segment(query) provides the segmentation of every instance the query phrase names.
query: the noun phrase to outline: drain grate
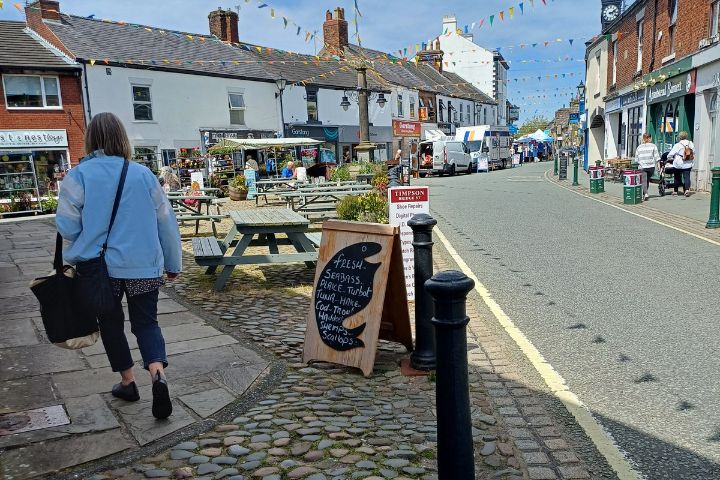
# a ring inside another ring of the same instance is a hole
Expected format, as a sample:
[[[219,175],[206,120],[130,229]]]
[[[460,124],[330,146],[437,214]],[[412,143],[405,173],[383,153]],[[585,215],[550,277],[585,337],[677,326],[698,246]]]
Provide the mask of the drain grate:
[[[62,405],[56,405],[42,408],[0,415],[0,436],[4,436],[19,433],[37,430],[69,424],[70,421]]]

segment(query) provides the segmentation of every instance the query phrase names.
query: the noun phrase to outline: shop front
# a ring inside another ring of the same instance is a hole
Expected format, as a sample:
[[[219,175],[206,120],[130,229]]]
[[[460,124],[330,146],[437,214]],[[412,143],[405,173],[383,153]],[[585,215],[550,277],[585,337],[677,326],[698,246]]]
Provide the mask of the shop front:
[[[417,153],[422,131],[422,123],[415,121],[395,120],[392,121],[393,141],[393,150],[390,155],[394,158],[396,150],[402,150],[402,159],[409,159],[410,165],[412,165],[413,170],[417,170]]]
[[[200,128],[201,146],[202,154],[223,140],[228,139],[253,139],[276,138],[275,131],[265,130],[231,129],[204,129]],[[244,156],[251,157],[260,163],[264,163],[266,159],[257,151],[248,150],[247,152],[243,151],[233,152],[227,154],[231,156],[235,170],[240,170],[244,169]],[[223,168],[229,166],[223,164]],[[184,149],[189,151],[189,148]]]
[[[300,157],[305,167],[310,167],[315,164],[333,164],[337,163],[339,151],[339,131],[338,127],[329,127],[314,125],[306,125],[286,124],[285,129],[287,137],[294,138],[310,138],[324,142],[316,147],[304,147],[300,149]]]
[[[642,142],[642,136],[644,132],[645,114],[645,88],[639,90],[630,92],[625,94],[620,97],[623,122],[626,127],[625,137],[626,141],[626,156],[633,157],[637,148]]]
[[[606,101],[605,118],[605,127],[606,129],[605,136],[607,140],[605,154],[605,158],[616,158],[625,156],[625,148],[624,138],[625,126],[623,122],[621,98],[618,96]]]
[[[341,153],[341,163],[346,163],[357,160],[356,148],[360,142],[360,131],[359,126],[339,126],[339,141]],[[383,162],[387,161],[393,138],[392,126],[371,126],[369,132],[370,142],[376,144],[376,149],[374,153],[374,159],[378,162]]]
[[[676,142],[679,131],[686,131],[692,140],[694,136],[695,99],[696,81],[696,71],[692,70],[649,87],[646,94],[647,111],[647,129],[661,153],[669,151]]]
[[[0,130],[0,213],[17,213],[43,210],[40,201],[59,190],[59,185],[69,166],[68,139],[66,130]]]
[[[705,65],[697,70],[697,78],[695,102],[696,122],[696,134],[693,140],[696,148],[695,167],[697,171],[696,185],[698,190],[707,191],[711,190],[711,179],[710,168],[720,166],[720,130],[718,96],[720,92],[720,60]]]

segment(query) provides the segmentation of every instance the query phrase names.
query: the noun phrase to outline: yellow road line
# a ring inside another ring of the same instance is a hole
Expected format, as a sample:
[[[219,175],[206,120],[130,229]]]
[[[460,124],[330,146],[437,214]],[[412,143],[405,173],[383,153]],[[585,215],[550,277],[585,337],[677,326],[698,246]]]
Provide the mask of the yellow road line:
[[[546,180],[550,183],[578,195],[606,205],[630,214],[674,230],[707,242],[720,247],[720,242],[706,237],[660,221],[611,203],[584,193],[572,189],[566,186],[560,184],[552,180],[548,177],[549,169],[544,175]]]
[[[633,468],[614,442],[608,432],[599,424],[577,396],[570,391],[561,375],[546,361],[542,355],[532,343],[513,322],[492,297],[490,293],[460,256],[439,228],[435,227],[434,231],[460,269],[475,282],[475,289],[503,328],[514,341],[541,376],[555,397],[563,403],[566,408],[575,418],[599,451],[606,459],[621,480],[638,480],[642,478]]]

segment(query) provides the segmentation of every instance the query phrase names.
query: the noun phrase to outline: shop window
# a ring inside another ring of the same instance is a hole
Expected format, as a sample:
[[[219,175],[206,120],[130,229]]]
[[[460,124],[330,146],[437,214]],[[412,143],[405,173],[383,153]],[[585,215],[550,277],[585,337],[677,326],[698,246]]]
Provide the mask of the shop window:
[[[676,24],[678,16],[678,0],[669,0],[670,21],[668,44],[669,50],[667,55],[672,55],[675,53],[676,39]]]
[[[402,94],[397,93],[397,114],[400,119],[404,116],[403,105],[403,98]]]
[[[142,147],[134,147],[133,160],[138,163],[147,167],[156,174],[158,170],[157,155],[157,147],[150,147],[144,146]]]
[[[318,104],[318,92],[317,88],[312,89],[308,88],[306,90],[306,103],[308,119],[308,123],[319,123]]]
[[[176,160],[176,150],[174,149],[163,149],[161,153],[162,153],[162,162],[163,166],[170,166],[174,164]]]
[[[58,77],[50,76],[14,75],[3,75],[5,98],[7,108],[43,108],[54,109],[61,108],[61,101]]]
[[[150,87],[141,85],[132,85],[134,117],[135,121],[153,121],[153,115],[151,98]]]
[[[662,123],[660,127],[661,135],[661,143],[660,141],[661,152],[669,151],[676,142],[677,138],[677,132],[680,127],[679,124],[679,104],[676,102],[672,102],[667,104],[664,112],[664,116],[662,116]]]
[[[230,119],[230,125],[245,125],[245,120],[244,116],[245,110],[244,95],[241,93],[229,93],[228,96]]]
[[[641,141],[642,131],[642,122],[641,115],[642,107],[636,107],[628,110],[628,156],[633,156]]]
[[[711,9],[710,28],[709,32],[711,37],[715,37],[719,33],[720,13],[720,0],[712,1]]]

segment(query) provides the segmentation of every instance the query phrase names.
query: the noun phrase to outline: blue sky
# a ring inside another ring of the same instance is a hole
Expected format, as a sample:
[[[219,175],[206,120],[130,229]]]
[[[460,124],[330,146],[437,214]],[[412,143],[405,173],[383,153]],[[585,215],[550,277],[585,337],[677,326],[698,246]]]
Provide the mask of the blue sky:
[[[501,47],[501,52],[511,62],[509,92],[510,100],[522,107],[521,120],[536,114],[551,116],[554,110],[568,103],[569,97],[583,76],[584,63],[566,59],[583,60],[584,42],[600,31],[600,0],[546,0],[547,7],[539,0],[524,0],[524,14],[519,14],[519,1],[497,0],[357,0],[362,16],[359,20],[359,31],[363,46],[387,52],[396,52],[442,34],[442,16],[454,13],[460,26],[476,24],[473,34],[476,43],[487,48]],[[281,49],[310,53],[322,47],[322,25],[325,10],[344,6],[353,34],[354,28],[352,22],[353,0],[201,0],[60,0],[62,11],[79,15],[86,15],[196,33],[208,33],[207,14],[218,7],[231,8],[240,5],[240,40]],[[0,18],[21,20],[24,16],[13,7],[13,0],[5,0],[5,7],[0,12]],[[305,31],[319,31],[318,42],[305,42]],[[292,22],[302,27],[302,33],[297,37]],[[284,30],[282,16],[289,18],[290,26]],[[509,7],[514,7],[514,19],[509,18]],[[493,26],[489,25],[489,15],[495,15]],[[499,19],[499,11],[504,11],[505,21]],[[276,19],[271,18],[270,8],[274,9]],[[257,8],[264,2],[269,7]],[[481,18],[485,24],[478,28]]]

